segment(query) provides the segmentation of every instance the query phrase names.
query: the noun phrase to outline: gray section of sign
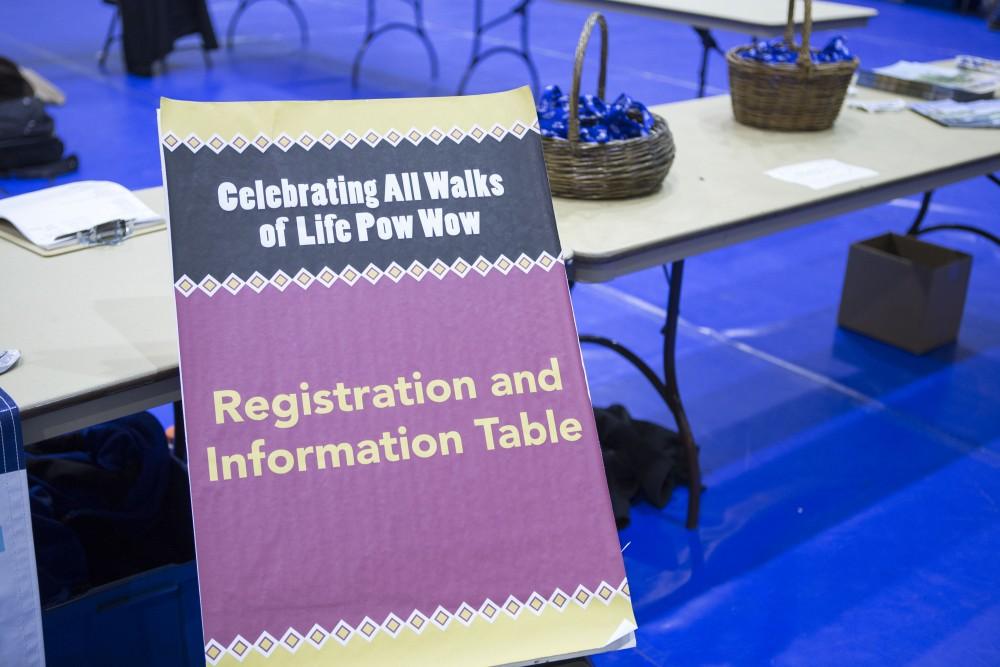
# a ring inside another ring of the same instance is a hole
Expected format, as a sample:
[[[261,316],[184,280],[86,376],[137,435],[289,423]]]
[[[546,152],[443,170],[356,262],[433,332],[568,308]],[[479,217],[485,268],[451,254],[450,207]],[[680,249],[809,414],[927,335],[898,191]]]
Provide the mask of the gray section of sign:
[[[279,268],[292,276],[302,267],[314,273],[327,266],[337,272],[349,264],[360,270],[371,263],[384,268],[394,261],[406,268],[416,259],[428,267],[437,258],[449,263],[461,256],[470,261],[482,256],[494,261],[500,254],[515,260],[522,252],[535,259],[544,251],[557,257],[559,246],[538,135],[530,133],[521,140],[509,135],[500,142],[488,137],[479,144],[469,138],[458,144],[447,139],[438,146],[426,140],[415,146],[406,141],[395,147],[385,142],[372,147],[362,143],[352,149],[340,144],[330,149],[316,145],[309,151],[295,144],[287,152],[273,146],[264,152],[250,146],[241,154],[228,147],[217,154],[204,146],[195,154],[183,146],[165,154],[175,274],[199,280],[209,273],[220,280],[233,273],[245,279],[256,270],[270,278]],[[499,173],[503,178],[504,194],[498,197],[431,200],[424,186],[422,201],[382,203],[376,210],[361,204],[226,212],[219,207],[218,186],[223,182],[252,187],[255,180],[278,185],[283,177],[293,183],[322,182],[340,175],[353,180],[376,179],[381,199],[386,173],[441,171],[460,176],[467,169],[478,169],[484,173]],[[360,211],[380,216],[413,214],[413,238],[380,240],[373,233],[368,241],[299,246],[294,216],[305,215],[311,231],[315,213],[332,213],[352,221]],[[480,211],[480,235],[463,235],[425,238],[417,216],[417,208],[440,208],[445,212]],[[278,216],[289,216],[286,247],[265,248],[260,244],[260,225],[273,224]]]

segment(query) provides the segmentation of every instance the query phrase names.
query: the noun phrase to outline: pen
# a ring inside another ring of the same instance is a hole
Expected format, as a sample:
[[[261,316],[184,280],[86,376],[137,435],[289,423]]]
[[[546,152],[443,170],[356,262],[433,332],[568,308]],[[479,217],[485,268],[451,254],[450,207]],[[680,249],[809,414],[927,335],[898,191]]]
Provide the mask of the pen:
[[[89,229],[65,234],[55,237],[55,242],[76,238],[82,243],[98,244],[100,243],[111,244],[119,242],[127,236],[131,230],[131,226],[134,220],[114,219],[97,225]]]

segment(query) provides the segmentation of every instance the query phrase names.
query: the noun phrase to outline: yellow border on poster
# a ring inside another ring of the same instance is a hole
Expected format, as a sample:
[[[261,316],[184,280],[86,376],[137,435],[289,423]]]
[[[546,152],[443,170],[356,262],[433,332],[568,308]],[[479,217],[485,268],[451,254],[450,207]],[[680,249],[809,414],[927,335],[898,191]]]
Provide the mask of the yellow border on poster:
[[[292,653],[279,644],[268,657],[251,647],[241,661],[228,652],[216,663],[217,667],[255,666],[264,667],[348,665],[352,667],[405,667],[416,664],[444,667],[483,667],[584,651],[598,651],[636,627],[629,599],[617,595],[606,605],[596,600],[585,608],[570,602],[562,611],[549,607],[537,615],[526,608],[515,619],[501,612],[492,623],[478,618],[467,626],[454,620],[443,630],[430,624],[419,634],[405,627],[395,638],[380,632],[371,641],[355,636],[343,646],[331,636],[319,649],[307,641],[301,642],[297,651]]]
[[[241,135],[250,142],[260,134],[273,138],[285,133],[294,140],[307,133],[316,139],[328,131],[338,136],[349,131],[360,135],[371,130],[382,136],[392,130],[404,135],[413,128],[425,134],[436,128],[446,133],[454,127],[466,129],[476,125],[488,132],[496,124],[508,129],[517,122],[532,124],[536,117],[533,95],[527,86],[509,92],[465,96],[459,105],[450,97],[328,101],[234,102],[193,102],[160,98],[160,137],[165,137],[171,133],[183,140],[192,134],[206,141],[215,134],[227,141],[235,135]]]

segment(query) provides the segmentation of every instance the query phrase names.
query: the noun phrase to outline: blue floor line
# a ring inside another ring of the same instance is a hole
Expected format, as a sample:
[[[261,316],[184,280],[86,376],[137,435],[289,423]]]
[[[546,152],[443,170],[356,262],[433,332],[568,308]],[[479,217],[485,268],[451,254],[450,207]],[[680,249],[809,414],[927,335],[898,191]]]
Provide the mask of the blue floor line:
[[[978,443],[963,439],[918,419],[875,398],[858,391],[831,378],[754,347],[727,334],[707,326],[695,324],[681,317],[679,321],[679,326],[723,344],[733,349],[774,366],[781,370],[848,397],[864,408],[882,411],[924,430],[959,451],[1000,470],[1000,456],[987,451],[983,451]],[[653,316],[656,324],[665,321],[666,309],[606,284],[588,284],[586,288],[608,295],[628,306]]]
[[[836,391],[856,401],[860,404],[885,409],[885,405],[876,399],[837,382],[831,378],[792,363],[735,339],[733,335],[705,326],[694,324],[681,316],[679,326],[722,343],[744,353],[829,389]],[[665,321],[666,309],[643,300],[614,287],[602,284],[596,284],[587,286],[609,295],[632,307],[655,316],[658,322]]]

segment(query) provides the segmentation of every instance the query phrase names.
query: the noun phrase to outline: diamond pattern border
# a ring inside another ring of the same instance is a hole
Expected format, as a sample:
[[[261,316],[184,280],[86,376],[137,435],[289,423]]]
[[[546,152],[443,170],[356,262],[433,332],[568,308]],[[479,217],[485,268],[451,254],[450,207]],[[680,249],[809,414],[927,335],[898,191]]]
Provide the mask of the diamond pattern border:
[[[548,271],[562,260],[544,252],[535,260],[523,253],[514,262],[502,254],[492,262],[481,256],[471,262],[459,257],[450,266],[438,258],[428,268],[416,260],[407,269],[393,261],[384,269],[370,263],[362,272],[348,265],[339,274],[326,266],[315,275],[303,268],[292,277],[279,269],[270,279],[256,271],[245,279],[232,273],[222,282],[207,274],[199,283],[184,274],[175,281],[175,289],[185,298],[199,291],[211,297],[223,290],[234,296],[245,287],[259,294],[268,287],[283,291],[293,284],[304,290],[317,285],[328,288],[338,280],[352,286],[362,279],[371,284],[377,284],[383,277],[396,284],[406,277],[419,281],[430,275],[440,280],[452,274],[464,278],[474,273],[484,277],[491,271],[498,271],[505,275],[509,274],[515,267],[526,274],[536,267]]]
[[[260,636],[254,644],[254,649],[266,657],[269,657],[276,649],[278,645],[278,642],[275,638],[265,631]]]
[[[161,143],[171,152],[182,146],[187,147],[193,153],[206,146],[218,154],[228,146],[241,153],[251,146],[262,152],[274,147],[282,151],[288,151],[294,144],[309,150],[317,145],[329,149],[339,143],[353,149],[362,144],[373,147],[384,141],[395,147],[405,139],[416,146],[426,140],[436,145],[447,139],[459,144],[467,138],[479,143],[488,137],[500,141],[509,135],[521,140],[530,132],[541,133],[536,119],[529,122],[517,120],[508,127],[497,123],[487,130],[477,125],[467,128],[453,127],[446,131],[435,127],[422,131],[416,128],[404,131],[393,128],[381,133],[373,129],[360,132],[348,130],[338,135],[331,131],[323,131],[318,138],[305,131],[296,139],[283,132],[271,137],[261,133],[251,141],[239,133],[228,139],[215,133],[205,140],[193,133],[181,138],[169,131],[161,137]]]
[[[237,634],[227,647],[212,638],[205,645],[206,661],[213,666],[228,655],[242,662],[253,650],[266,657],[273,656],[279,646],[290,653],[295,653],[304,643],[318,649],[331,639],[344,646],[356,639],[371,642],[379,633],[395,638],[408,629],[418,635],[433,628],[444,632],[453,621],[467,627],[478,621],[492,623],[502,614],[515,619],[526,610],[538,616],[550,608],[561,613],[571,601],[585,607],[595,600],[609,605],[616,596],[630,600],[627,579],[617,587],[603,581],[598,584],[593,593],[581,584],[571,596],[557,588],[548,598],[533,592],[523,603],[511,594],[501,606],[486,598],[479,609],[464,602],[452,612],[440,605],[428,616],[415,608],[405,620],[391,612],[381,624],[367,616],[355,628],[341,619],[331,631],[316,623],[303,635],[294,628],[289,628],[279,641],[265,631],[254,643]]]

